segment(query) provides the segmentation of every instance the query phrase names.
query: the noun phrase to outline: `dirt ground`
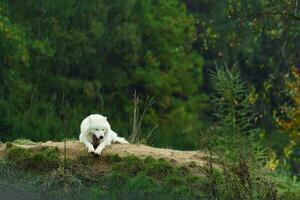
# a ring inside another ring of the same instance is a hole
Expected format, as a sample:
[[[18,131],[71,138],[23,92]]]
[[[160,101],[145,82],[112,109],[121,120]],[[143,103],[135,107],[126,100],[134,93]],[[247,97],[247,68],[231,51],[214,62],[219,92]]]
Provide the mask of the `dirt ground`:
[[[157,159],[162,158],[168,160],[172,163],[179,165],[190,166],[190,167],[197,166],[203,166],[208,164],[206,160],[207,156],[204,152],[198,151],[182,151],[163,148],[156,148],[148,146],[141,144],[112,144],[104,149],[101,156],[95,156],[96,159],[100,159],[108,155],[117,154],[121,157],[124,157],[130,155],[134,155],[143,158],[149,156]],[[13,144],[11,145],[16,146],[34,151],[38,151],[44,147],[57,147],[59,150],[61,156],[64,156],[64,142],[55,142],[49,141],[44,143],[26,144]],[[83,153],[87,152],[86,147],[79,141],[74,140],[72,141],[66,141],[66,157],[70,159],[74,159]],[[5,157],[5,152],[6,144],[0,143],[0,157]]]

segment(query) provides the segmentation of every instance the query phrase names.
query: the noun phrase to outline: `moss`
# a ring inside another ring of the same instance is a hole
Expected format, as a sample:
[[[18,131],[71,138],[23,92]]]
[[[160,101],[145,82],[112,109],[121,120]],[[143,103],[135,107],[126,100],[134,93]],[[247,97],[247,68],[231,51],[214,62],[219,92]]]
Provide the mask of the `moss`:
[[[12,147],[7,150],[7,159],[16,164],[19,168],[33,170],[39,170],[43,171],[58,168],[60,164],[60,162],[59,153],[57,148],[44,148],[39,151],[36,153],[34,153],[26,149],[18,147]]]
[[[158,160],[156,160],[150,157],[144,158],[146,159],[141,159],[135,156],[128,156],[121,160],[116,156],[108,158],[113,161],[116,162],[114,166],[113,167],[114,170],[116,170],[120,171],[129,175],[135,175],[142,171],[146,172],[147,175],[158,178],[169,174],[172,172],[173,168],[168,162],[162,159]]]
[[[13,143],[21,145],[25,145],[36,144],[36,143],[28,139],[20,138],[22,139],[17,139],[12,142]]]
[[[37,153],[33,154],[31,159],[30,160],[30,166],[32,169],[41,170],[46,170],[55,169],[59,167],[61,162],[59,155],[59,152],[57,148],[45,148],[43,149]]]

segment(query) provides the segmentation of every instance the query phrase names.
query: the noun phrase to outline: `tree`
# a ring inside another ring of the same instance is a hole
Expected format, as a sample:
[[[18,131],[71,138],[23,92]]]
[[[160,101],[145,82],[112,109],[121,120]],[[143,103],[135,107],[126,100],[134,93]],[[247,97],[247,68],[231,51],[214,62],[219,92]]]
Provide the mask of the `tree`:
[[[222,64],[226,63],[229,66],[233,66],[237,61],[240,68],[242,78],[252,85],[252,92],[257,94],[257,98],[254,109],[259,115],[258,125],[266,129],[269,135],[277,128],[273,121],[272,111],[280,107],[286,99],[286,96],[281,92],[284,87],[284,76],[292,67],[300,64],[299,47],[300,34],[298,34],[300,29],[299,16],[297,1],[290,0],[284,1],[268,1],[256,0],[252,1],[234,0],[227,1],[185,0],[188,8],[194,15],[196,19],[197,35],[195,43],[195,47],[204,58],[204,77],[208,77],[208,73],[213,66],[215,62]],[[203,86],[210,92],[209,84]]]

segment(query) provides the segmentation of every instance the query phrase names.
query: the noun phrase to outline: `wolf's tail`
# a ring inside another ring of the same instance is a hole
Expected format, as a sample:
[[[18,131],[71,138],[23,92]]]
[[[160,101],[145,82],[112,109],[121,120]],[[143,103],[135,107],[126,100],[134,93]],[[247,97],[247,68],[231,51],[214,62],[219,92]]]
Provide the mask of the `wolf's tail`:
[[[79,141],[82,142],[83,142],[83,134],[81,132],[79,136]]]
[[[121,137],[117,137],[116,140],[117,143],[124,144],[129,144],[129,143],[125,138]]]

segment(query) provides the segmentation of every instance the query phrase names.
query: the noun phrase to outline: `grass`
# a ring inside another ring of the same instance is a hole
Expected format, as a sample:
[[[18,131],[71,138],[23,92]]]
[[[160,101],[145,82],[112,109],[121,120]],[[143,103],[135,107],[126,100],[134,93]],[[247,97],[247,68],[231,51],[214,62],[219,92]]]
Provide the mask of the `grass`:
[[[65,170],[61,168],[58,168],[51,173],[40,177],[36,183],[35,184],[39,185],[37,192],[38,193],[47,194],[48,197],[52,199],[78,199],[83,196],[82,195],[81,189],[83,188],[83,184],[82,181],[68,170]]]
[[[57,149],[44,149],[39,152],[33,152],[16,147],[12,147],[7,150],[7,157],[0,160],[0,194],[4,191],[8,194],[12,191],[30,199],[120,199],[124,200],[135,199],[151,200],[153,199],[164,200],[183,199],[187,200],[198,199],[216,199],[221,200],[236,199],[267,200],[272,199],[277,200],[282,199],[290,200],[299,199],[300,191],[299,184],[277,177],[277,179],[269,180],[257,172],[255,173],[243,163],[239,163],[225,167],[221,170],[212,169],[209,165],[198,169],[203,175],[196,174],[187,167],[174,166],[164,159],[156,159],[149,157],[142,159],[135,156],[129,156],[122,158],[117,155],[111,155],[105,158],[104,162],[112,166],[108,173],[95,173],[93,169],[95,162],[95,157],[91,154],[84,154],[79,156],[77,160],[73,161],[68,161],[66,165],[62,165],[63,161],[59,158]],[[286,188],[290,188],[289,192]]]

